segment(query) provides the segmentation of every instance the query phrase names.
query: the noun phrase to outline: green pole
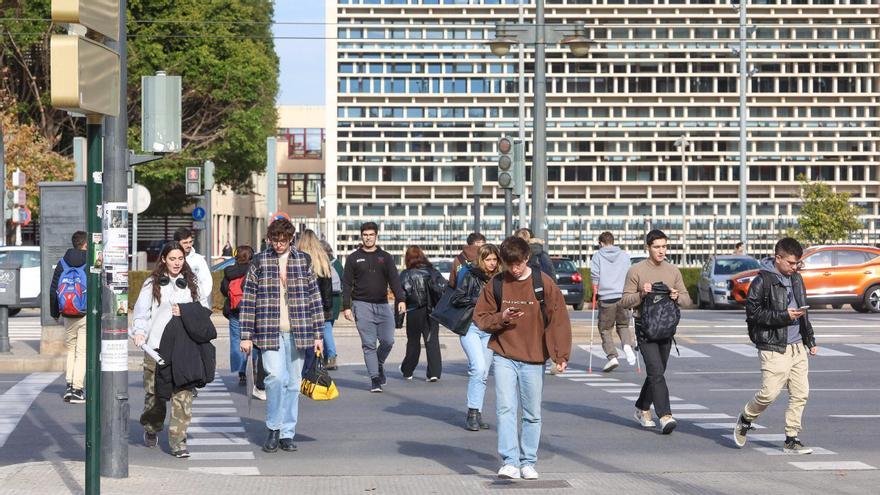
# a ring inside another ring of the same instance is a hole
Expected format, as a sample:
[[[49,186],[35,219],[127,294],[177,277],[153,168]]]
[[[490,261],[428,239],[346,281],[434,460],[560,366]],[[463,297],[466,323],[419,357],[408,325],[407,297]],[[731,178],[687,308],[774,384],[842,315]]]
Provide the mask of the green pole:
[[[100,428],[101,414],[101,394],[99,353],[101,342],[101,285],[98,254],[102,249],[101,229],[101,220],[98,214],[102,195],[101,177],[103,157],[102,134],[103,116],[89,116],[87,127],[87,222],[88,234],[87,317],[86,430],[86,479],[85,494],[96,495],[100,493],[100,456],[101,434]]]

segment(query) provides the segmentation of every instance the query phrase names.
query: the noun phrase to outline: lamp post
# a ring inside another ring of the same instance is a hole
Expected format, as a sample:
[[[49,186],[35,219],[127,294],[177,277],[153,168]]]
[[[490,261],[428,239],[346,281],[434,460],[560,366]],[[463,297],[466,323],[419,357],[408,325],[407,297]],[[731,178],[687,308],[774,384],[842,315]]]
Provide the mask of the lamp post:
[[[572,25],[545,25],[544,0],[537,0],[535,8],[535,22],[512,24],[500,23],[495,26],[495,38],[488,41],[492,53],[500,57],[506,56],[510,52],[512,44],[535,45],[534,68],[533,133],[532,196],[532,209],[531,228],[536,237],[546,240],[546,184],[547,180],[546,157],[546,80],[545,45],[551,43],[567,45],[574,57],[583,57],[588,54],[592,41],[588,37],[584,23]],[[525,91],[521,86],[520,91]]]
[[[740,207],[740,241],[743,242],[744,252],[748,251],[748,239],[746,214],[747,206],[747,181],[748,177],[747,162],[747,105],[746,98],[748,77],[753,74],[747,69],[747,0],[740,0],[738,11],[740,16],[739,23],[739,117],[740,124],[739,159],[740,181],[739,185]]]
[[[693,146],[687,134],[681,136],[675,141],[674,146],[680,150],[681,156],[681,198],[682,232],[682,265],[686,266],[687,262],[688,245],[687,236],[687,220],[686,197],[687,168],[686,165],[686,151],[688,147]]]

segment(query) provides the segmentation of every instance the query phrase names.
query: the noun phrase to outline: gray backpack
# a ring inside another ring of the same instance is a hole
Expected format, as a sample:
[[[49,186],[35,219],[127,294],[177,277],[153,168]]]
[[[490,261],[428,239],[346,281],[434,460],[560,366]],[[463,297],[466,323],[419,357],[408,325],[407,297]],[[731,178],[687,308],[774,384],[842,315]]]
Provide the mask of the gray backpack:
[[[640,312],[641,324],[641,335],[648,342],[662,341],[674,337],[681,315],[679,305],[670,298],[670,289],[662,282],[654,282],[651,292],[646,295],[642,303]]]

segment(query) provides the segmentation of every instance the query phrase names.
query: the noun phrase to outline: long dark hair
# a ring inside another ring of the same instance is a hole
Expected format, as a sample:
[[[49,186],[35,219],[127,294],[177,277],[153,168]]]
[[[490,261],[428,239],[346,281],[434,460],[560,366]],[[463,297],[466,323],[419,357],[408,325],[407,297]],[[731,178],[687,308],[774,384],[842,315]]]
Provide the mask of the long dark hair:
[[[431,267],[432,265],[428,260],[422,249],[418,246],[414,245],[409,247],[405,253],[405,268],[410,269],[421,267]]]
[[[175,241],[169,241],[163,247],[155,267],[150,276],[152,284],[152,292],[154,300],[159,304],[161,303],[161,291],[160,278],[169,276],[166,263],[163,261],[172,250],[179,250],[185,256],[185,251],[179,242]],[[186,282],[187,286],[190,290],[193,301],[199,301],[198,284],[196,278],[190,267],[184,257],[184,262],[180,273]]]

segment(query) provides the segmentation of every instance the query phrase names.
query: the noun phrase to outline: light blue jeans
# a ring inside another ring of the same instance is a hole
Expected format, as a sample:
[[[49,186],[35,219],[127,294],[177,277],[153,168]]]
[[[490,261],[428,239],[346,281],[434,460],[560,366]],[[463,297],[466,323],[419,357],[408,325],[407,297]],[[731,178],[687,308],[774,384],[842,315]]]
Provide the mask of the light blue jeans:
[[[247,360],[247,355],[240,351],[240,323],[238,317],[232,316],[229,320],[230,358],[230,368],[233,373],[243,374],[246,372]]]
[[[509,359],[496,353],[493,358],[496,395],[496,406],[498,429],[498,451],[504,464],[519,467],[536,464],[541,431],[541,408],[544,368],[543,363],[533,364]],[[522,407],[521,438],[518,434],[517,421],[517,411]]]
[[[333,321],[329,320],[325,322],[323,337],[323,345],[324,349],[323,354],[327,359],[333,358],[337,356],[335,341],[333,335]]]
[[[466,334],[460,337],[461,345],[468,359],[468,372],[467,405],[468,409],[475,409],[482,411],[488,375],[492,362],[493,351],[488,348],[490,334],[481,330],[472,323]]]
[[[265,388],[267,397],[266,404],[266,426],[271,430],[280,430],[280,438],[294,438],[296,425],[298,417],[298,401],[300,393],[301,374],[304,363],[305,351],[298,349],[292,344],[290,332],[282,332],[280,337],[278,350],[262,350],[262,360],[264,369],[266,373]]]

